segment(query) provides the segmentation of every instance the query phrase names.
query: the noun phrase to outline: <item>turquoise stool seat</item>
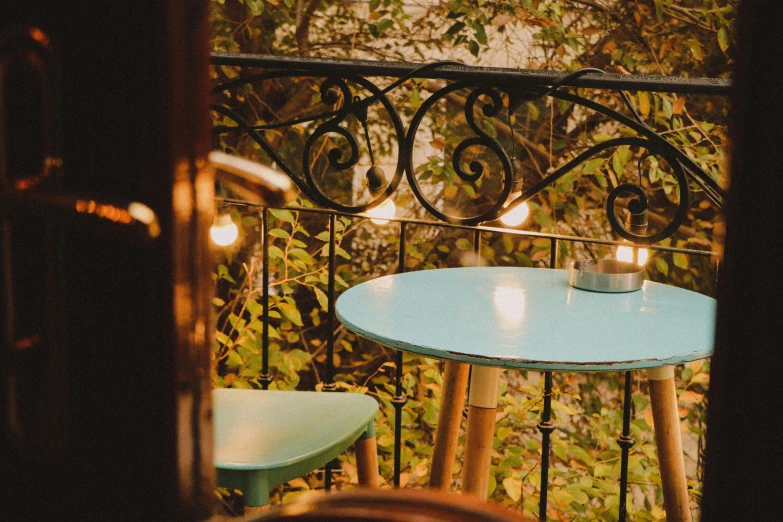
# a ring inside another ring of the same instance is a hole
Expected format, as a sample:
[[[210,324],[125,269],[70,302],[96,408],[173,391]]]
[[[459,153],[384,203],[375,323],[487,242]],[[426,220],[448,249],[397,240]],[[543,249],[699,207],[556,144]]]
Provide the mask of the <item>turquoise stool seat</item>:
[[[321,468],[342,453],[357,440],[365,441],[361,453],[357,444],[357,466],[360,470],[360,483],[365,482],[369,485],[377,485],[377,463],[374,427],[374,417],[378,409],[377,402],[364,394],[232,389],[213,389],[214,429],[215,441],[214,456],[218,486],[238,489],[243,491],[245,506],[262,506],[268,504],[271,488]],[[363,479],[361,469],[367,470],[367,464],[358,462],[361,458],[370,459],[370,467],[375,466],[374,476]]]

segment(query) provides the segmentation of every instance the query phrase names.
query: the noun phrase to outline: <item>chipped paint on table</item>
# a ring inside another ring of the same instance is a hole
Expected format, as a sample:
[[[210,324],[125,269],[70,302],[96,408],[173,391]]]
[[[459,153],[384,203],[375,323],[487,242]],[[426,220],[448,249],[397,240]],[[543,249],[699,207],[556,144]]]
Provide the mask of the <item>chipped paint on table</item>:
[[[430,270],[381,277],[355,286],[342,294],[336,302],[336,315],[350,329],[382,344],[417,354],[481,365],[548,370],[593,371],[646,369],[701,359],[712,355],[714,339],[716,300],[685,289],[647,281],[641,290],[627,293],[597,293],[570,287],[566,270],[501,267],[482,267]]]

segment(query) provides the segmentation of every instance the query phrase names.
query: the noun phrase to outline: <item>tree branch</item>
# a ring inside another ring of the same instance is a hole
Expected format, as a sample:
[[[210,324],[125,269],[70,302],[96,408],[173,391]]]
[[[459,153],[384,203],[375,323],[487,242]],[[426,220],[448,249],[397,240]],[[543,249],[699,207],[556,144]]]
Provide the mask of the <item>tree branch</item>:
[[[295,37],[299,51],[306,51],[309,47],[309,33],[310,23],[312,16],[321,3],[321,0],[309,0],[305,8],[297,11],[297,25],[295,33]],[[300,0],[299,6],[303,5],[304,0]]]

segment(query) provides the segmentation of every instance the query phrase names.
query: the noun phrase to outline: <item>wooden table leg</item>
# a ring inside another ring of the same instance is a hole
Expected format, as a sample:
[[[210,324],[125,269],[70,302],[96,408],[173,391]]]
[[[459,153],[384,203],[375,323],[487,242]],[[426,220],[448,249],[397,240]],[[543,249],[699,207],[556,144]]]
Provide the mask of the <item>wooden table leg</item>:
[[[454,361],[446,361],[445,365],[440,407],[436,429],[430,480],[430,488],[449,490],[452,477],[465,398],[470,367],[468,364]]]
[[[673,365],[647,370],[650,387],[650,397],[655,430],[655,434],[664,499],[664,508],[669,522],[691,522],[691,517],[685,471],[678,408]]]
[[[499,382],[501,368],[474,365],[471,373],[467,430],[466,434],[465,457],[463,472],[463,492],[471,494],[484,500],[487,499],[492,450],[492,445],[494,438]]]

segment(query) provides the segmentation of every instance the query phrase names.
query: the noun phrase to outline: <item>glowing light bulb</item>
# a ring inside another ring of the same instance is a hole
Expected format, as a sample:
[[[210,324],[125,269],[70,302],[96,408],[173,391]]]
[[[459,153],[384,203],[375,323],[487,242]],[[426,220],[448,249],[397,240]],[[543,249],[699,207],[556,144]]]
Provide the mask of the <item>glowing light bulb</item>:
[[[616,260],[621,261],[632,263],[633,261],[633,247],[627,246],[618,246],[616,254]],[[638,251],[637,264],[641,265],[645,265],[648,259],[649,255],[648,249],[644,248],[639,248]]]
[[[529,217],[529,208],[526,201],[524,202],[502,216],[501,215],[500,221],[505,225],[509,227],[514,227],[523,223]],[[521,195],[521,192],[514,192],[509,196],[509,201],[512,201]]]
[[[379,225],[383,225],[388,223],[390,219],[394,218],[396,213],[396,205],[392,199],[388,199],[380,205],[367,211],[365,215],[370,218],[372,222]]]
[[[238,229],[231,219],[230,215],[226,214],[217,215],[210,231],[211,237],[214,243],[223,247],[228,246],[235,242],[238,237]]]

